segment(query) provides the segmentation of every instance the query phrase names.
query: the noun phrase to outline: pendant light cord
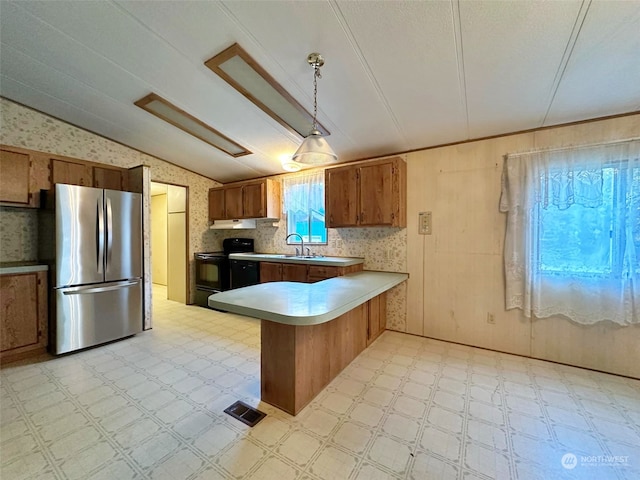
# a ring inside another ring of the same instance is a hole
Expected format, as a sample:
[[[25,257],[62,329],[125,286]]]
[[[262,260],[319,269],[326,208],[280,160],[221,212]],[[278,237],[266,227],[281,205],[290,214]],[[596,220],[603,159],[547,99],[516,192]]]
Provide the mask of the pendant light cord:
[[[314,69],[314,107],[313,126],[312,128],[314,131],[317,130],[317,79],[321,77],[320,70],[320,66],[316,63],[313,65]]]

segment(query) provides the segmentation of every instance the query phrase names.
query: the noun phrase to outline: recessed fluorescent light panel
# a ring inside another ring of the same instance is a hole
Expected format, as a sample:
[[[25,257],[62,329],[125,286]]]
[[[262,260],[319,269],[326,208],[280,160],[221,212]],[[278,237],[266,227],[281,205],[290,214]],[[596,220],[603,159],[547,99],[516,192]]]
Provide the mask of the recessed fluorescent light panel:
[[[308,112],[254,60],[236,43],[222,52],[205,62],[205,65],[227,82],[275,120],[288,129],[302,137],[306,137],[312,129],[313,123],[313,116]],[[329,135],[328,130],[318,123],[317,129],[325,136]]]
[[[139,107],[194,136],[220,150],[234,157],[238,157],[251,154],[251,152],[203,122],[187,113],[156,94],[152,93],[133,103]]]

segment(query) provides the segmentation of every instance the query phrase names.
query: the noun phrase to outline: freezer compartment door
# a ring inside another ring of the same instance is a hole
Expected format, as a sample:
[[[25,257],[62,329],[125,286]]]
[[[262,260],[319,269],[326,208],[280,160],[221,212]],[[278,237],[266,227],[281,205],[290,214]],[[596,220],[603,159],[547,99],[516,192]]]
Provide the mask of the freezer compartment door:
[[[52,334],[52,353],[60,354],[104,343],[141,332],[143,323],[143,306],[142,279],[136,279],[131,281],[106,283],[90,286],[55,289],[56,303],[56,319]]]
[[[56,271],[55,287],[104,282],[104,225],[103,190],[94,188],[61,184],[57,184],[55,188],[56,248]]]
[[[106,227],[105,250],[105,282],[141,277],[143,268],[142,239],[142,196],[137,193],[124,192],[111,190],[105,190],[105,219]]]

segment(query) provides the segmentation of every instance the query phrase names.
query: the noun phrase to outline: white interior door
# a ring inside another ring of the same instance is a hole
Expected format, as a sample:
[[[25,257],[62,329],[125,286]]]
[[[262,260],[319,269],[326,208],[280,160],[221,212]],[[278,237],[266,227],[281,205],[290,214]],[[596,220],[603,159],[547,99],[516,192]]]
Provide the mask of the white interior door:
[[[187,221],[186,216],[186,208],[187,188],[168,184],[167,193],[168,229],[168,249],[167,258],[168,262],[167,281],[167,295],[168,299],[183,303],[187,303],[187,279],[186,260],[187,242],[186,225]]]
[[[151,229],[152,233],[151,244],[152,279],[153,283],[167,286],[167,266],[168,262],[167,253],[168,220],[167,215],[167,194],[159,194],[151,197]]]
[[[152,275],[154,284],[167,285],[167,299],[187,304],[188,297],[187,258],[188,244],[187,221],[187,199],[188,191],[186,187],[171,185],[155,182],[151,182],[151,210],[152,230],[151,249]]]

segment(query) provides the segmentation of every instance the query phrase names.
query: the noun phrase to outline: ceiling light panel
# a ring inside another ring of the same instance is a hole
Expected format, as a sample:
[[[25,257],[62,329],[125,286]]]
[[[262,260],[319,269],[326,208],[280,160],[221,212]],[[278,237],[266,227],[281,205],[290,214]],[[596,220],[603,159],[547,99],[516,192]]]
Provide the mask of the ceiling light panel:
[[[312,129],[313,121],[313,116],[308,112],[252,58],[237,43],[205,62],[205,65],[218,75],[271,117],[286,128],[302,137],[306,137]],[[322,125],[318,124],[317,129],[325,136],[330,134]]]
[[[187,113],[156,94],[152,93],[133,103],[145,110],[222,151],[234,157],[244,156],[253,153],[203,122]]]

